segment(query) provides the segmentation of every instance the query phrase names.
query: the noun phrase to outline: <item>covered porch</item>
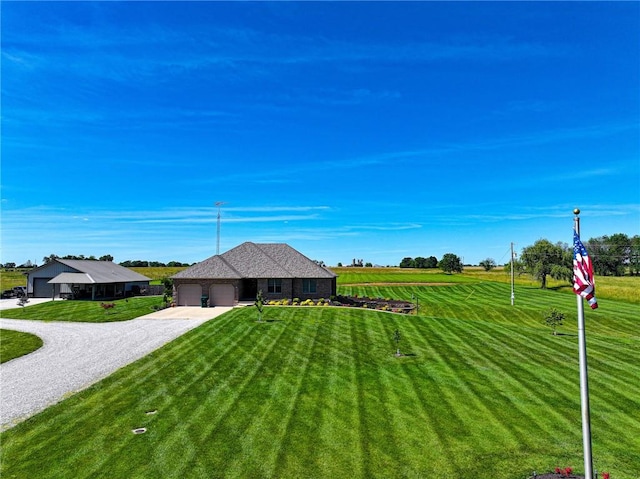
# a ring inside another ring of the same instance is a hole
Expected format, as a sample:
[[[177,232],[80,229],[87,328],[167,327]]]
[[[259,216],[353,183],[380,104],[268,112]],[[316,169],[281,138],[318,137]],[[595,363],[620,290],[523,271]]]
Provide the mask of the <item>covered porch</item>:
[[[90,300],[107,300],[124,298],[125,294],[125,283],[97,283],[88,273],[74,273],[64,272],[48,281],[48,283],[54,285],[54,298],[57,289],[60,298],[77,300],[81,299]]]

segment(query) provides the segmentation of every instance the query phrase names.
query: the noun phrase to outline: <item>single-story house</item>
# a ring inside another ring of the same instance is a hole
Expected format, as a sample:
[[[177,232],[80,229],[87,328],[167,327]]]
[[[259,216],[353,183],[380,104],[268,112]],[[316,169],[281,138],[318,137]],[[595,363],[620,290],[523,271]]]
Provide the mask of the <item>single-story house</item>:
[[[336,294],[337,275],[326,267],[321,266],[286,244],[261,244],[246,242],[220,255],[215,255],[172,276],[174,300],[178,306],[200,306],[204,300],[210,306],[232,306],[243,300],[255,300],[258,291],[262,291],[265,300],[290,298],[309,299],[328,298]]]
[[[30,271],[27,275],[27,293],[29,297],[39,297],[85,299],[99,300],[120,298],[137,294],[149,285],[150,278],[133,271],[110,261],[84,260],[68,260],[58,258]]]

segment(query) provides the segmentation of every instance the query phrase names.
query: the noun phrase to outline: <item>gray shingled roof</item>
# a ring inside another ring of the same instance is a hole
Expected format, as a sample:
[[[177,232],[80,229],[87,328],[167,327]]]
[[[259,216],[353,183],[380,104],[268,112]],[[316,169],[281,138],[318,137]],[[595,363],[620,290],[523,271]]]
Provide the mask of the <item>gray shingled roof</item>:
[[[237,271],[220,256],[216,255],[209,258],[201,262],[197,263],[186,269],[172,276],[172,278],[204,279],[209,278],[239,279],[243,278],[238,271]]]
[[[335,273],[317,264],[287,244],[258,244],[250,242],[246,242],[220,255],[215,255],[176,274],[172,278],[181,279],[231,279],[254,278],[331,278],[336,277]]]
[[[150,281],[150,278],[135,272],[129,269],[109,261],[81,260],[75,260],[57,259],[55,260],[72,268],[81,273],[85,273],[91,277],[95,283],[112,283],[129,282]]]

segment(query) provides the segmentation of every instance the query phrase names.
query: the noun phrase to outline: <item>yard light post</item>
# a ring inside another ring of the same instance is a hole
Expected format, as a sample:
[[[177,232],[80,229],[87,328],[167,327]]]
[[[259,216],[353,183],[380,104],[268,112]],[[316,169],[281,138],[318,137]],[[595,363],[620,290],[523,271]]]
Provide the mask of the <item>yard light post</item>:
[[[513,306],[515,301],[514,282],[514,269],[515,255],[513,247],[515,243],[511,242],[511,263],[510,267],[511,273],[510,277],[511,283],[511,305]]]

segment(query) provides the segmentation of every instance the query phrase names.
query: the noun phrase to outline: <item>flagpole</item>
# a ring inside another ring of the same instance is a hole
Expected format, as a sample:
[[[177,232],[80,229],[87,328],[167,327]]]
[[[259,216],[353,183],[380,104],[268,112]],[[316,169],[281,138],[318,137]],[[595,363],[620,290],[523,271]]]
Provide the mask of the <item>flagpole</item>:
[[[594,479],[593,473],[592,444],[591,439],[589,397],[588,382],[586,339],[583,297],[577,293],[578,332],[579,334],[579,356],[580,378],[580,388],[582,419],[583,449],[584,457],[585,479]],[[575,216],[574,221],[574,228],[576,233],[580,236],[580,211],[577,207],[574,211]]]

